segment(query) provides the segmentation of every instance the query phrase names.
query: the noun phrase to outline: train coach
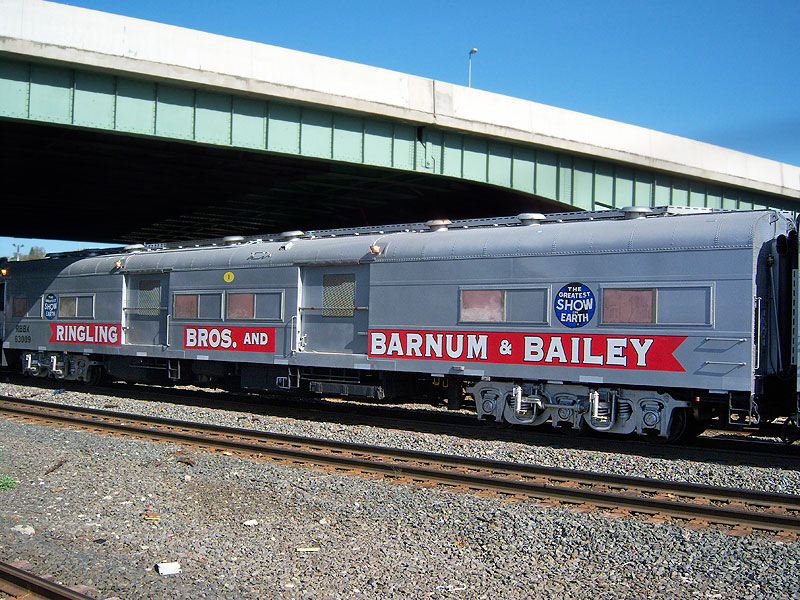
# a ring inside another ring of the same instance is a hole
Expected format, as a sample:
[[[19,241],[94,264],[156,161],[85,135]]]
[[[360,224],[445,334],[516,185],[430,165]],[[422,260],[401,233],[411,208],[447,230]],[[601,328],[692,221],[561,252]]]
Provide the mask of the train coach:
[[[578,433],[587,430],[677,438],[700,429],[711,419],[754,425],[782,417],[797,423],[797,230],[789,215],[771,210],[734,212],[669,207],[542,215],[312,232],[257,238],[233,237],[189,244],[164,244],[51,255],[43,260],[5,263],[0,271],[3,364],[32,376],[92,382],[103,376],[136,382],[205,384],[237,389],[387,400],[410,398],[448,399],[451,407],[470,396],[481,420],[522,425],[550,425]]]

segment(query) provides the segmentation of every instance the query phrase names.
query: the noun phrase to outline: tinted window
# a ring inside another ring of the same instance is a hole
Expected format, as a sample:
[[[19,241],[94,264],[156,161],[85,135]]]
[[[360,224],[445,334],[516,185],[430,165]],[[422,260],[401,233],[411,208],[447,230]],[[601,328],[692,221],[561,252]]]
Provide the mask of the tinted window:
[[[177,319],[195,319],[198,315],[198,295],[194,294],[176,294],[174,297],[174,303],[173,316]]]
[[[254,309],[255,305],[255,298],[253,293],[233,293],[227,295],[227,319],[253,319],[255,315]]]
[[[655,322],[655,289],[624,289],[603,288],[602,323],[625,324],[630,323],[646,324]]]
[[[460,315],[461,321],[478,322],[496,322],[505,321],[505,292],[502,290],[461,290],[461,311]]]
[[[12,304],[12,317],[23,317],[26,315],[27,303],[27,298],[23,297],[14,297]]]

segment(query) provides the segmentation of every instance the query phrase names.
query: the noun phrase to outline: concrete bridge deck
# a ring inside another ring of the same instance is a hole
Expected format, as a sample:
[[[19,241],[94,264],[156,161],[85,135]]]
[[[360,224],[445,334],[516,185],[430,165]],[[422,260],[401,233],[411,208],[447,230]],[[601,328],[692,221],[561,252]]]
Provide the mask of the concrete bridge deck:
[[[215,146],[476,182],[587,210],[628,205],[701,205],[724,208],[745,208],[768,205],[795,210],[800,196],[800,168],[693,140],[489,92],[306,53],[141,20],[37,0],[0,0],[0,121],[41,124]]]

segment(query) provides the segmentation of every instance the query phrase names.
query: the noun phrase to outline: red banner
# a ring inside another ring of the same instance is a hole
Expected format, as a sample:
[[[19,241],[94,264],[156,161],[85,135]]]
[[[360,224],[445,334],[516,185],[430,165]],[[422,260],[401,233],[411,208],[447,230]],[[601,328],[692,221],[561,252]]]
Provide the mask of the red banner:
[[[684,368],[674,356],[675,350],[686,340],[686,336],[627,335],[591,335],[540,333],[469,332],[369,330],[369,356],[376,357],[529,365],[600,368],[685,372]]]
[[[261,352],[275,352],[275,327],[217,327],[199,326],[193,327],[185,326],[184,331],[184,349],[191,349]]]
[[[121,329],[119,324],[76,323],[64,324],[55,324],[51,323],[51,336],[48,342],[55,343],[69,343],[103,345],[119,345],[121,342]]]

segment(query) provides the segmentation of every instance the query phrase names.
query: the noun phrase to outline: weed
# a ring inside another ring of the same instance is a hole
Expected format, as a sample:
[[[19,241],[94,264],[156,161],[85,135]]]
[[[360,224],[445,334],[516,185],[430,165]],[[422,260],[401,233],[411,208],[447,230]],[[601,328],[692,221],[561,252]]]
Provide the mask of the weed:
[[[10,477],[5,475],[0,475],[0,491],[6,491],[10,490],[14,488],[18,485],[17,481]]]

